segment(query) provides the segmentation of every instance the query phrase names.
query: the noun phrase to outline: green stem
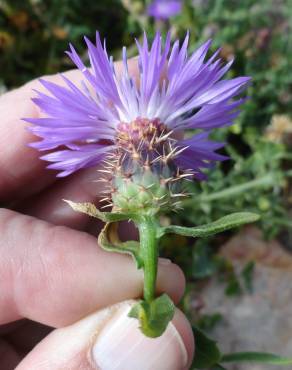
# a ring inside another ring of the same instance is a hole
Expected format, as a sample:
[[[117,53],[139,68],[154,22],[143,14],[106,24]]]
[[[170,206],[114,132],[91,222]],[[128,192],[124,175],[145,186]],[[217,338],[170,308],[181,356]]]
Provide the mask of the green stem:
[[[156,230],[157,226],[153,219],[153,218],[146,216],[138,223],[138,227],[140,236],[140,255],[143,261],[144,277],[144,297],[145,301],[150,302],[155,298],[155,290],[157,273],[158,255],[158,250]]]
[[[276,182],[275,178],[275,174],[271,173],[260,178],[253,180],[250,181],[243,184],[236,185],[220,191],[213,193],[200,196],[196,200],[200,202],[212,201],[220,199],[227,197],[231,197],[243,192],[245,192],[254,188],[261,187],[269,187],[275,184]],[[183,204],[192,204],[190,203],[194,200],[188,200]]]

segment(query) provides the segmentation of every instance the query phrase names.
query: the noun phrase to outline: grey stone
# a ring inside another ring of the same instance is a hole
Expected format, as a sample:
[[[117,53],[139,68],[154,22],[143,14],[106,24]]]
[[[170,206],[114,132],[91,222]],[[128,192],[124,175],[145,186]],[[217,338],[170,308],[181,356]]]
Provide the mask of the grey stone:
[[[218,341],[220,349],[225,353],[234,352],[250,351],[271,352],[292,358],[292,257],[276,241],[266,242],[262,240],[260,231],[252,227],[244,230],[222,247],[221,254],[233,262],[236,271],[241,271],[245,263],[253,258],[256,262],[253,281],[253,294],[247,293],[234,297],[227,297],[224,293],[225,285],[214,278],[206,285],[200,293],[200,299],[203,299],[203,306],[200,310],[200,314],[209,314],[219,313],[224,317],[215,327],[210,336]],[[228,364],[226,368],[232,370],[280,370],[288,367],[257,364],[248,364],[234,365]]]

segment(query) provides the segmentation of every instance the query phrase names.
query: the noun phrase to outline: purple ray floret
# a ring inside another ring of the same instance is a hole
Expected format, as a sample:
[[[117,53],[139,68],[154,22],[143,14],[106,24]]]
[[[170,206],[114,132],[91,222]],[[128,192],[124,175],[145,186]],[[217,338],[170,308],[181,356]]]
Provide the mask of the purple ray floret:
[[[63,86],[41,79],[40,81],[49,93],[37,92],[37,96],[33,100],[43,113],[43,118],[27,118],[26,121],[32,124],[29,129],[42,140],[29,144],[41,151],[51,151],[40,158],[52,163],[47,167],[60,171],[58,176],[66,176],[80,169],[96,165],[116,149],[117,135],[120,124],[130,124],[138,119],[157,120],[162,123],[167,130],[173,132],[173,138],[181,137],[181,133],[188,129],[195,129],[199,131],[192,138],[176,140],[177,147],[187,148],[175,158],[177,167],[182,170],[192,170],[196,178],[201,179],[205,178],[204,169],[209,167],[216,161],[220,161],[227,158],[214,152],[224,144],[210,141],[207,137],[212,129],[231,125],[239,113],[239,107],[245,99],[235,99],[248,85],[250,77],[241,77],[230,79],[222,79],[233,62],[225,64],[218,57],[219,51],[215,52],[208,60],[206,56],[212,41],[207,41],[188,57],[188,33],[180,47],[178,40],[171,46],[169,33],[164,44],[158,32],[150,46],[146,34],[141,44],[137,41],[139,73],[139,83],[129,74],[126,49],[123,49],[122,71],[118,75],[112,60],[108,55],[105,47],[97,32],[95,45],[86,38],[90,63],[90,68],[86,67],[72,45],[68,54],[81,72],[82,83],[78,87],[63,75]]]
[[[182,6],[182,0],[155,0],[149,5],[148,10],[148,14],[153,17],[157,19],[166,20],[172,17],[177,15],[181,12]]]

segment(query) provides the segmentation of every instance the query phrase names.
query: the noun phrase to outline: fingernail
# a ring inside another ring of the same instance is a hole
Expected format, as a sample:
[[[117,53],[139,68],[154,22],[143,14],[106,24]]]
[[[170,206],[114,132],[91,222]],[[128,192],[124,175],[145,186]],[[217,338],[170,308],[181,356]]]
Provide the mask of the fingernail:
[[[174,325],[171,322],[164,334],[158,338],[149,338],[144,336],[139,329],[139,324],[137,320],[128,317],[128,313],[131,307],[129,303],[121,307],[106,324],[102,329],[98,335],[92,349],[92,357],[94,362],[99,370],[181,370],[187,365],[188,359],[187,352],[181,337]]]

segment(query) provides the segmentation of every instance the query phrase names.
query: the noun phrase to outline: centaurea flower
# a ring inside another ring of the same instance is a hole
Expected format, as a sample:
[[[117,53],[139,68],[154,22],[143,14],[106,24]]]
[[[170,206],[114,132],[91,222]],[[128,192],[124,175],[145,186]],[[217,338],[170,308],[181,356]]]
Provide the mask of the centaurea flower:
[[[139,268],[144,269],[144,300],[131,311],[131,316],[139,318],[142,330],[146,335],[157,336],[162,334],[173,315],[173,304],[166,295],[155,299],[155,283],[157,274],[158,242],[163,234],[170,232],[193,236],[205,236],[254,219],[254,215],[244,214],[224,218],[219,222],[199,228],[159,227],[158,215],[165,209],[174,208],[182,195],[182,183],[185,178],[201,180],[206,178],[205,170],[211,167],[217,161],[226,160],[225,156],[215,152],[225,144],[209,140],[209,134],[213,129],[231,125],[239,113],[242,98],[235,99],[248,85],[250,77],[243,77],[221,80],[231,66],[232,60],[225,65],[218,56],[219,49],[209,59],[205,58],[212,42],[207,41],[188,57],[188,33],[181,45],[176,40],[172,47],[169,33],[163,46],[161,34],[156,34],[153,43],[149,46],[146,34],[141,45],[137,40],[139,76],[139,83],[129,74],[126,48],[123,49],[123,72],[118,76],[112,59],[108,54],[97,32],[95,45],[85,37],[91,68],[86,67],[72,45],[68,54],[85,78],[80,89],[63,75],[64,87],[45,80],[39,80],[50,94],[40,92],[33,100],[46,116],[39,118],[29,118],[25,120],[33,124],[29,129],[43,140],[29,144],[41,151],[51,151],[40,158],[52,163],[47,167],[60,171],[58,176],[64,177],[80,169],[99,165],[102,172],[106,174],[106,179],[109,204],[113,212],[99,212],[94,205],[68,202],[75,209],[108,222],[99,238],[100,245],[106,250],[132,254]],[[131,218],[139,229],[140,241],[119,242],[115,222]],[[186,130],[196,130],[195,134],[187,138],[182,137]]]
[[[206,179],[204,169],[209,168],[214,161],[221,161],[227,158],[214,152],[225,144],[208,140],[209,133],[216,128],[231,125],[239,113],[238,108],[244,99],[232,100],[245,89],[250,78],[242,77],[226,80],[221,80],[232,65],[232,61],[224,65],[218,57],[219,49],[208,60],[204,60],[212,41],[207,41],[188,57],[187,53],[189,36],[188,34],[180,47],[177,40],[171,49],[169,33],[163,48],[160,33],[157,34],[150,48],[145,33],[142,45],[137,41],[140,82],[138,84],[128,72],[126,49],[123,49],[123,74],[118,77],[112,60],[103,46],[97,32],[95,45],[85,37],[92,69],[87,68],[71,45],[68,54],[82,73],[86,81],[93,89],[93,94],[83,83],[83,90],[74,85],[67,77],[63,76],[66,87],[44,80],[39,80],[51,95],[38,92],[38,97],[32,99],[47,116],[43,118],[33,118],[27,119],[32,125],[29,129],[43,140],[30,144],[41,151],[51,150],[49,154],[44,155],[40,158],[53,163],[47,167],[60,171],[58,176],[63,177],[83,168],[97,165],[110,156],[115,156],[117,163],[127,152],[140,152],[143,164],[149,163],[154,172],[166,170],[161,163],[170,159],[172,169],[170,175],[190,173],[199,180]],[[178,138],[183,131],[193,129],[202,131],[188,139]],[[157,162],[161,158],[160,169]]]

